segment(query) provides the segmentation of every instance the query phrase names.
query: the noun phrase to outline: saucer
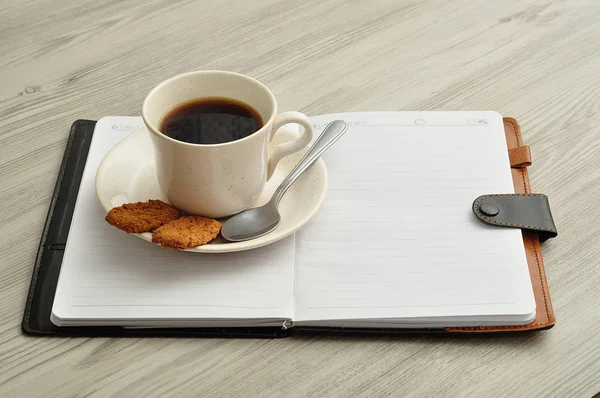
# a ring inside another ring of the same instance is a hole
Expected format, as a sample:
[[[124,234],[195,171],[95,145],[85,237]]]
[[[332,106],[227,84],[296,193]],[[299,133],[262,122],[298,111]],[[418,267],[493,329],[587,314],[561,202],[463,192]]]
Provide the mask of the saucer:
[[[122,204],[157,199],[169,202],[159,188],[155,171],[154,148],[148,131],[144,128],[130,134],[113,147],[102,160],[96,175],[96,190],[98,198],[106,212]],[[311,217],[318,211],[324,199],[327,188],[327,171],[323,160],[319,159],[301,175],[289,189],[281,201],[279,207],[281,221],[277,228],[269,234],[252,240],[240,242],[228,242],[220,236],[208,244],[184,250],[189,252],[206,253],[221,253],[241,251],[261,247],[278,241],[292,234],[308,222]],[[288,156],[281,161],[270,180],[268,181],[255,206],[260,206],[268,202],[275,190],[298,162],[306,150]],[[294,132],[284,127],[279,130],[271,143],[271,148],[296,136]],[[135,235],[151,243],[152,234],[148,232]]]

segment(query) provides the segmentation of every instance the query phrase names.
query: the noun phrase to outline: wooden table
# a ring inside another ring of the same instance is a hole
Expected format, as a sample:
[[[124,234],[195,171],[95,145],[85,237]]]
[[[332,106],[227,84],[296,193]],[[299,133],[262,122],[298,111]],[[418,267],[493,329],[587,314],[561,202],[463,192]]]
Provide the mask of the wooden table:
[[[2,0],[0,10],[0,396],[30,397],[41,396],[344,396],[348,395],[586,397],[600,391],[600,3],[592,0],[548,1],[362,1],[358,0],[250,1],[211,0],[92,1]],[[533,189],[549,195],[560,236],[543,247],[550,287],[558,322],[552,330],[527,336],[471,338],[397,337],[360,338],[302,337],[284,340],[37,338],[23,336],[19,327],[36,251],[71,122],[79,118],[96,119],[106,115],[139,115],[144,96],[156,83],[175,74],[196,69],[227,69],[249,74],[267,83],[277,96],[282,110],[298,110],[311,114],[363,110],[493,110],[518,119],[535,158],[530,172]]]

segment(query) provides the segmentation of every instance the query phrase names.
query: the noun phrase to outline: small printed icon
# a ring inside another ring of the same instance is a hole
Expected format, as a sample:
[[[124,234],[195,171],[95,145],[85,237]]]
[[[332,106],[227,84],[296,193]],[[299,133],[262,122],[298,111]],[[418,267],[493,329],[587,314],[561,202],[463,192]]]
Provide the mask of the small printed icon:
[[[416,119],[414,122],[415,124],[419,125],[423,125],[427,122],[425,120],[421,119]]]
[[[487,125],[487,119],[469,119],[468,122],[469,125]]]
[[[141,126],[127,125],[113,125],[111,126],[112,130],[125,131],[132,131],[141,129]]]

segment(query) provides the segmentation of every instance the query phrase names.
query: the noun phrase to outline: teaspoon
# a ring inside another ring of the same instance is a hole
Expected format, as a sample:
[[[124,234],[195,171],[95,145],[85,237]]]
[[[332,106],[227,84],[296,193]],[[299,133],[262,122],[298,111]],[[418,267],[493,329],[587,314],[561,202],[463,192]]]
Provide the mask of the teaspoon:
[[[233,241],[244,241],[260,237],[271,232],[276,228],[280,221],[281,217],[278,211],[278,206],[280,201],[288,189],[302,173],[347,131],[347,124],[341,120],[335,120],[328,124],[322,133],[299,162],[276,190],[268,203],[260,207],[249,209],[241,212],[228,219],[222,226],[221,234],[226,240]]]

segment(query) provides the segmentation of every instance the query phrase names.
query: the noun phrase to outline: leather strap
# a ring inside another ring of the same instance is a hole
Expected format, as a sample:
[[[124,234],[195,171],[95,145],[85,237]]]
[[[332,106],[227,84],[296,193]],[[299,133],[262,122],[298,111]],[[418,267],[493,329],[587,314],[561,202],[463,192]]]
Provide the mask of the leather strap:
[[[485,223],[493,226],[517,228],[533,231],[538,233],[541,241],[556,237],[557,233],[556,227],[553,220],[547,196],[542,194],[492,194],[478,197],[473,203],[473,211],[478,218]]]
[[[522,146],[510,149],[509,150],[509,156],[510,164],[512,168],[518,168],[531,166],[532,162],[531,152],[529,146]]]

